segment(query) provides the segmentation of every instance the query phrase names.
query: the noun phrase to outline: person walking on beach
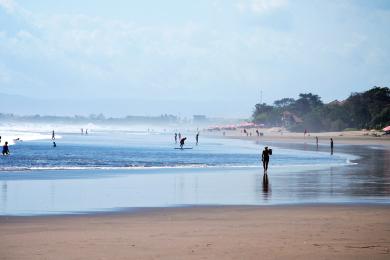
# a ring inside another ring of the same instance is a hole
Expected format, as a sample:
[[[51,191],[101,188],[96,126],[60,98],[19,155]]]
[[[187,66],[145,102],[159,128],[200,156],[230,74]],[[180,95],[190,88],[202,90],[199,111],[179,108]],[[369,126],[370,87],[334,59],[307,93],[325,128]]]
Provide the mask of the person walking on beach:
[[[185,143],[185,140],[188,138],[185,137],[181,139],[180,142],[180,147],[182,150]]]
[[[269,155],[273,154],[272,153],[272,150],[268,149],[268,147],[265,147],[262,153],[262,158],[264,173],[267,173],[269,160]]]
[[[332,138],[330,138],[330,142],[331,152],[332,156],[333,154],[334,143]]]
[[[55,140],[55,131],[53,129],[52,134],[52,140]]]
[[[196,135],[196,145],[198,145],[199,137],[199,131]]]
[[[8,142],[6,141],[3,147],[2,154],[5,155],[9,155],[10,154],[8,144]]]

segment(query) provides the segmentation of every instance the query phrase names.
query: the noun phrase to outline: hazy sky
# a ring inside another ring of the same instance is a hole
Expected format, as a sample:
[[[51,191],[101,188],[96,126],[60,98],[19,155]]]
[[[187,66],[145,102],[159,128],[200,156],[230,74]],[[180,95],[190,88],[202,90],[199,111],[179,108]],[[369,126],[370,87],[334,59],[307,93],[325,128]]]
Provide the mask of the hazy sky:
[[[248,116],[263,91],[263,101],[269,103],[284,97],[297,97],[298,93],[311,92],[318,94],[326,101],[345,98],[352,92],[367,90],[374,85],[390,86],[390,0],[329,1],[303,0],[179,0],[150,1],[113,0],[107,1],[83,0],[52,1],[46,0],[0,0],[0,93],[55,99],[95,99],[145,100],[145,106],[151,106],[152,101],[188,101],[187,110],[195,114],[199,111],[194,102],[205,102],[210,115],[233,115]],[[155,111],[163,113],[164,108],[158,107]]]

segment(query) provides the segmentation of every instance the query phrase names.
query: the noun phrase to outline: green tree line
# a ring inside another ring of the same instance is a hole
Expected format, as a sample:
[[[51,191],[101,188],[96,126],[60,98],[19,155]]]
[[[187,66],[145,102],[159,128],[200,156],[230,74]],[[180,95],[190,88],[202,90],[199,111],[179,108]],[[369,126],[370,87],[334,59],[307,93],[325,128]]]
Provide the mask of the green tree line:
[[[273,105],[268,105],[264,103],[255,105],[252,117],[253,121],[258,124],[264,124],[268,126],[283,126],[292,131],[302,131],[306,129],[310,131],[339,131],[347,129],[380,129],[390,124],[390,89],[387,87],[374,87],[367,91],[359,93],[352,93],[345,101],[334,101],[324,105],[319,96],[311,93],[307,93],[299,94],[299,99],[288,98],[284,98],[275,101]]]

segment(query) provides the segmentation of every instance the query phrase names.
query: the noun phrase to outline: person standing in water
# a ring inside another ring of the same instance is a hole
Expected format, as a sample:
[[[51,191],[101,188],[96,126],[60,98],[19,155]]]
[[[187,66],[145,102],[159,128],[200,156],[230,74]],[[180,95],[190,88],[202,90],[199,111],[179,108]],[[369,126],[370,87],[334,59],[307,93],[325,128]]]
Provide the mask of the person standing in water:
[[[330,140],[331,153],[333,156],[333,151],[334,145],[333,140],[331,137]]]
[[[180,147],[182,150],[185,143],[185,140],[188,138],[185,137],[181,139],[180,142]]]
[[[2,154],[5,155],[9,155],[10,154],[8,146],[8,142],[6,141],[3,147]]]
[[[264,173],[267,173],[269,160],[269,155],[273,154],[272,153],[272,150],[268,149],[268,147],[265,147],[262,153],[262,158]]]
[[[53,129],[52,134],[52,140],[55,140],[55,131]]]
[[[198,145],[199,137],[199,131],[196,135],[196,145]]]

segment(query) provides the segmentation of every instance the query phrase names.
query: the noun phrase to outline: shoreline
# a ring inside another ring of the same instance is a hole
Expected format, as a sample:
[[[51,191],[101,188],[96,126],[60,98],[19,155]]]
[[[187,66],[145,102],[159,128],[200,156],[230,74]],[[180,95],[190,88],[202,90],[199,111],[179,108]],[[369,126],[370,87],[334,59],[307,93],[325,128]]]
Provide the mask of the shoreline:
[[[252,207],[242,206],[163,209],[140,212],[97,215],[34,217],[0,217],[0,237],[2,241],[0,248],[0,259],[127,259],[131,258],[139,259],[259,259],[260,254],[262,259],[286,258],[293,259],[326,259],[330,258],[343,259],[388,259],[390,252],[390,207],[374,205],[320,205],[290,206],[276,206]]]

